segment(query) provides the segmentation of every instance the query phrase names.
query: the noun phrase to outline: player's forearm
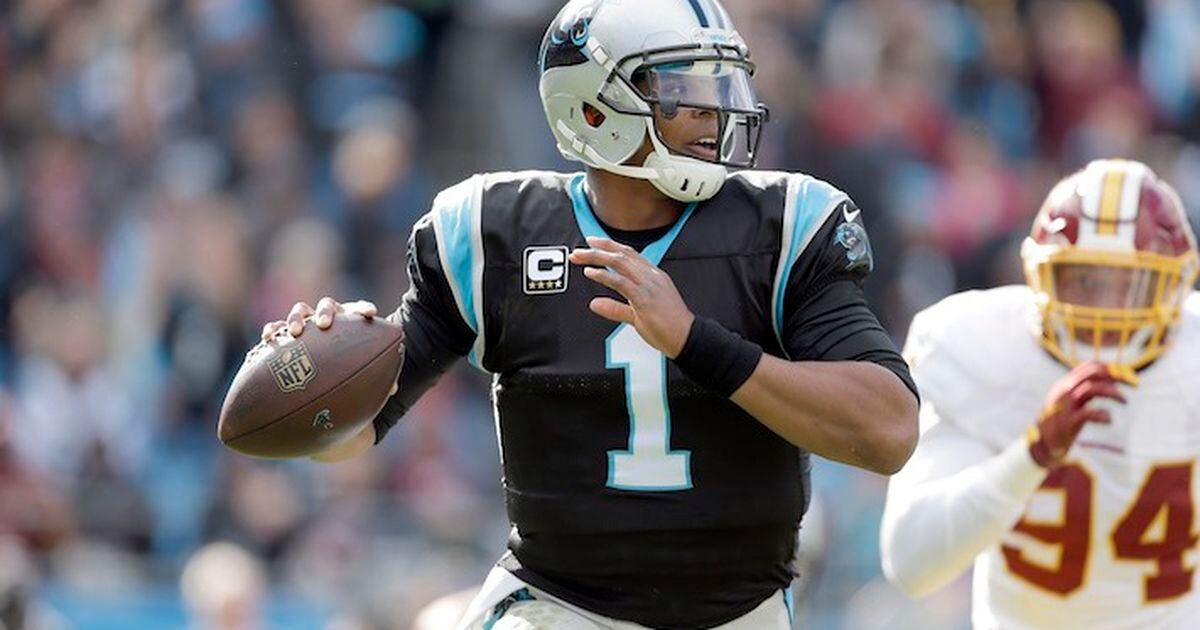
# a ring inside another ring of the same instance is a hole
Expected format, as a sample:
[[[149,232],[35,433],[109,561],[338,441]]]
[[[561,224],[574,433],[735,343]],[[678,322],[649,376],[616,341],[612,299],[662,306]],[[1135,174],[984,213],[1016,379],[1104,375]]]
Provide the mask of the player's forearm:
[[[1023,440],[992,457],[949,476],[909,484],[899,477],[893,479],[881,527],[881,553],[884,572],[891,581],[911,597],[922,597],[932,593],[954,579],[971,566],[978,554],[999,542],[1004,533],[1010,530],[1019,518],[1029,498],[1045,477],[1045,472],[1032,461]],[[919,453],[908,466],[923,469],[936,464],[919,461],[925,456]]]
[[[732,400],[765,425],[792,443],[824,457],[883,474],[890,474],[900,469],[913,451],[917,438],[917,400],[900,379],[883,367],[867,362],[792,362],[764,354],[751,376],[732,396]]]

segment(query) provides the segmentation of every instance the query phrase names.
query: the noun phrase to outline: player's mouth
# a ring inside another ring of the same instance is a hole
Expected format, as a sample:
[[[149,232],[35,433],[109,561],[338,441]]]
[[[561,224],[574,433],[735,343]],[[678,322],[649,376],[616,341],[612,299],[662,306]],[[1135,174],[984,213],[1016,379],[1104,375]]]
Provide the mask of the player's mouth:
[[[715,161],[718,157],[718,143],[715,136],[704,136],[690,143],[686,147],[694,156],[709,160]]]

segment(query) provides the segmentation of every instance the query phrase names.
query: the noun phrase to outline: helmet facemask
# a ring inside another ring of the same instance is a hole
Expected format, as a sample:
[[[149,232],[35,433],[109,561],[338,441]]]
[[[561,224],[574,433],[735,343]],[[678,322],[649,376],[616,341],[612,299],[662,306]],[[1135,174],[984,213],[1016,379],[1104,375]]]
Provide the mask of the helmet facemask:
[[[1070,368],[1093,359],[1107,364],[1114,370],[1131,376],[1163,354],[1200,269],[1196,243],[1178,194],[1142,163],[1124,160],[1098,160],[1058,183],[1048,196],[1021,251],[1026,277],[1040,314],[1039,342],[1049,353]]]
[[[1176,257],[1146,252],[1123,254],[1090,251],[1068,246],[1048,246],[1027,242],[1024,253],[1028,285],[1034,290],[1042,321],[1041,340],[1043,346],[1060,361],[1071,367],[1089,360],[1098,360],[1126,372],[1137,371],[1163,354],[1172,327],[1179,319],[1183,301],[1196,277],[1197,262],[1195,252]]]
[[[765,107],[757,103],[751,82],[754,67],[746,60],[700,59],[696,60],[666,62],[641,66],[631,74],[629,86],[652,111],[649,129],[654,144],[676,155],[736,168],[750,168],[756,164],[758,147],[767,114]],[[692,144],[694,137],[671,138],[655,120],[671,121],[689,116],[702,122],[701,126],[712,125],[702,143]],[[609,106],[623,113],[647,114],[620,109],[620,103],[610,102]]]

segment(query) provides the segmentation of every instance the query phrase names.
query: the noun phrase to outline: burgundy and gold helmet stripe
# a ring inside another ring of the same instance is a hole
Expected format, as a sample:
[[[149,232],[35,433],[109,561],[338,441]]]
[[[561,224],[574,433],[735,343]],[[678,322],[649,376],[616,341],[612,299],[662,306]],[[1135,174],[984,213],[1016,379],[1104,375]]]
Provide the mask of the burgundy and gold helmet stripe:
[[[1126,169],[1112,169],[1104,173],[1099,206],[1099,213],[1097,229],[1097,235],[1115,236],[1117,232],[1117,225],[1121,203],[1121,192],[1126,179]]]
[[[1142,187],[1149,177],[1154,177],[1147,166],[1138,162],[1123,160],[1098,160],[1088,165],[1078,176],[1077,189],[1082,198],[1082,225],[1078,245],[1113,251],[1125,250],[1133,246]]]

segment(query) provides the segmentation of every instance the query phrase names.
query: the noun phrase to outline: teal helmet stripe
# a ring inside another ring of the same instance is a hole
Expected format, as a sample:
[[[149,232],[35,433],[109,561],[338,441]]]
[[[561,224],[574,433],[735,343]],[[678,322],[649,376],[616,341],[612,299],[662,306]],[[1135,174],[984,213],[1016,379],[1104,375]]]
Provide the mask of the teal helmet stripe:
[[[688,1],[696,15],[701,27],[709,27],[710,25],[708,17],[701,5],[699,0],[688,0]]]

